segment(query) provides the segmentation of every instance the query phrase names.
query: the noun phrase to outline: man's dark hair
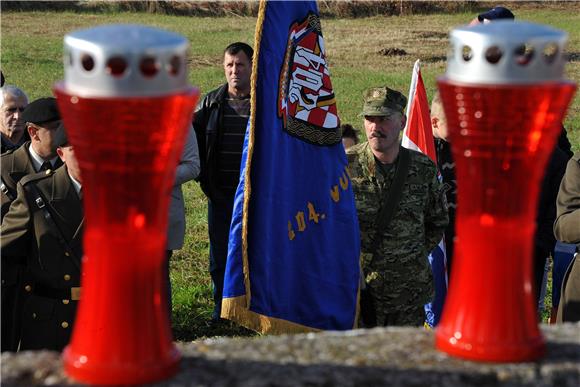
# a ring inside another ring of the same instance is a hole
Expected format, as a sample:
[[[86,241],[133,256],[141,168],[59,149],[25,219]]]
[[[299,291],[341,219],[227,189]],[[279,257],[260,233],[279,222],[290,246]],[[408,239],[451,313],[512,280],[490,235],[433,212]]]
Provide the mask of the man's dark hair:
[[[224,49],[224,54],[235,55],[239,53],[240,51],[244,52],[250,61],[252,61],[253,57],[253,51],[252,47],[245,43],[241,42],[235,42],[226,47],[225,51]]]
[[[341,126],[342,134],[342,138],[351,138],[353,139],[355,144],[358,144],[358,132],[352,125],[348,124],[342,124]]]

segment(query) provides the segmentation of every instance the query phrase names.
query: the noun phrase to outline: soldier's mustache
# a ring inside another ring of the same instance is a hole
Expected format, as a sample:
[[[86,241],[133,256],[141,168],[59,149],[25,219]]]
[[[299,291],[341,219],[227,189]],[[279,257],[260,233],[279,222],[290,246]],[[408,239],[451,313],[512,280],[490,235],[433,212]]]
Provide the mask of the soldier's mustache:
[[[371,133],[371,138],[386,138],[386,135],[380,132],[375,132]]]

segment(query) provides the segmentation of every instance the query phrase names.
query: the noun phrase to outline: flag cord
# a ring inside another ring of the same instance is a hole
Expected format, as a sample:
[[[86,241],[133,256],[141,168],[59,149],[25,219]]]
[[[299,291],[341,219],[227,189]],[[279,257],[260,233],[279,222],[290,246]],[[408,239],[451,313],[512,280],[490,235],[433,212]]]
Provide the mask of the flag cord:
[[[251,292],[249,270],[247,233],[248,227],[248,218],[251,189],[251,166],[254,147],[257,98],[256,94],[260,46],[266,10],[266,0],[260,2],[255,34],[254,51],[252,63],[250,111],[250,122],[248,144],[248,150],[245,171],[244,197],[242,227],[242,254],[244,282],[246,293],[246,307],[250,308]]]

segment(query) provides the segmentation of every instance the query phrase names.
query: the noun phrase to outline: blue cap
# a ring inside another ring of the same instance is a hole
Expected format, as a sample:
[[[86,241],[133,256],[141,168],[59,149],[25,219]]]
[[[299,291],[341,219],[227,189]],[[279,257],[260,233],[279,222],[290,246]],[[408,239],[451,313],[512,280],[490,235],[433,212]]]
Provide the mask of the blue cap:
[[[481,23],[485,20],[489,20],[510,19],[515,19],[514,14],[508,9],[504,7],[497,6],[484,13],[478,15],[478,19]]]

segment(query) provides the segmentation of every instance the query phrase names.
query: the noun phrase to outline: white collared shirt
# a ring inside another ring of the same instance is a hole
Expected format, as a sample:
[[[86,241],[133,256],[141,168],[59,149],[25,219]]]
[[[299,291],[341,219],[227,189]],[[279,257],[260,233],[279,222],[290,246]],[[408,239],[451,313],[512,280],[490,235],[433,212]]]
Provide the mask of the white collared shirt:
[[[76,192],[80,195],[81,187],[82,189],[82,184],[68,173],[68,169],[67,171],[68,175],[71,180],[71,181]]]
[[[33,166],[36,172],[39,172],[42,166],[42,164],[47,160],[45,160],[35,152],[31,144],[28,148],[28,150],[32,160]],[[57,156],[53,158],[49,160],[48,160],[51,164],[54,167],[56,160],[59,157]]]

